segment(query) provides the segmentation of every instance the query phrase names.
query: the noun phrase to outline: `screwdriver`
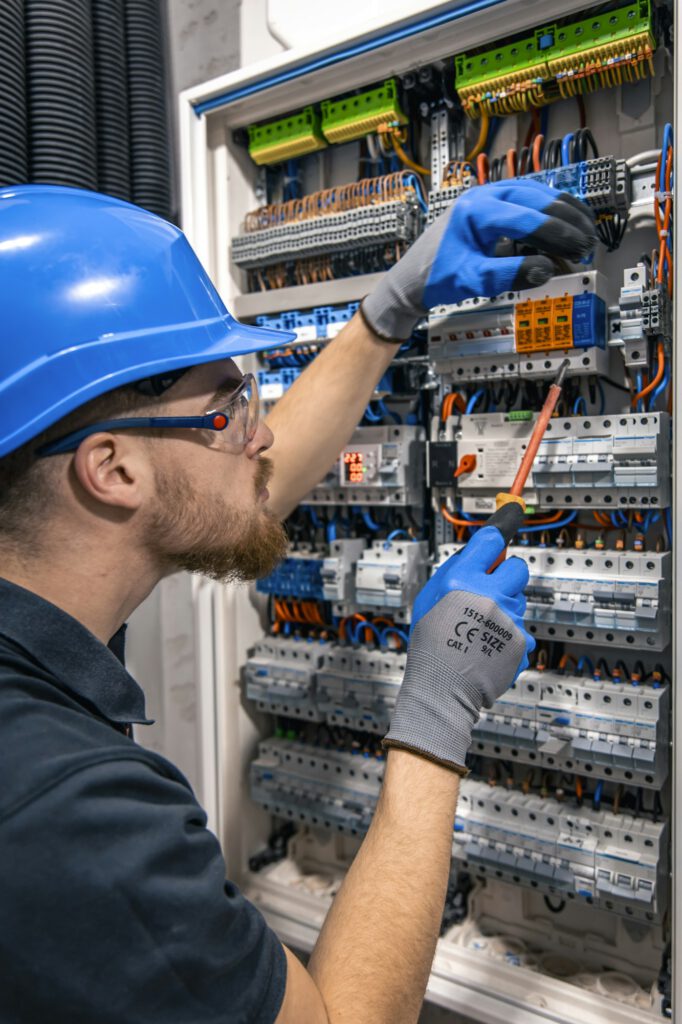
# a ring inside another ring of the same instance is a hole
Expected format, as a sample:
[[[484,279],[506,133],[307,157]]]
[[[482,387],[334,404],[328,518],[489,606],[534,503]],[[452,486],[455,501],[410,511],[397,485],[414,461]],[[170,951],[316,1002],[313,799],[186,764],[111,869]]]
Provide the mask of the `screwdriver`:
[[[570,363],[566,358],[560,365],[555,379],[550,388],[533,430],[516,475],[509,491],[496,494],[496,512],[486,521],[486,526],[493,526],[497,527],[508,545],[523,523],[526,506],[522,494],[539,448],[562,391],[563,382]],[[492,572],[506,557],[506,548],[488,571]]]

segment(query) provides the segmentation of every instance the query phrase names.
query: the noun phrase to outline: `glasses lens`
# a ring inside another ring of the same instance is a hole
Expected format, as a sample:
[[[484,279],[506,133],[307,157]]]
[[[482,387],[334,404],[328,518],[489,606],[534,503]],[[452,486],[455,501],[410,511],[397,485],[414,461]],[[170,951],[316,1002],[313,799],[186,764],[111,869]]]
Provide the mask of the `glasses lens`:
[[[252,440],[257,430],[259,419],[259,397],[256,379],[251,373],[245,375],[231,398],[220,411],[226,413],[228,424],[225,430],[216,433],[213,440],[216,445],[227,446],[231,448],[241,448]]]

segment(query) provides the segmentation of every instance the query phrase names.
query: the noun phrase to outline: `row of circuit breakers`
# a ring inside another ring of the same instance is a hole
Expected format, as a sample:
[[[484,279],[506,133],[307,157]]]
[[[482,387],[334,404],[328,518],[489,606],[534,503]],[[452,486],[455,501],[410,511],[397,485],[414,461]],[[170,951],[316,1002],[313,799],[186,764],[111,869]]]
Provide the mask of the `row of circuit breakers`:
[[[462,780],[453,840],[453,859],[478,875],[532,887],[644,922],[659,922],[665,913],[669,838],[658,795],[670,772],[670,694],[662,672],[645,673],[647,679],[602,677],[585,657],[569,670],[530,668],[483,714],[474,732],[471,754],[509,765],[518,784],[510,789],[472,778]],[[434,543],[396,537],[330,536],[325,546],[298,542],[274,572],[256,586],[274,601],[326,602],[336,622],[358,620],[343,640],[277,633],[258,641],[244,668],[246,693],[261,711],[301,725],[300,731],[279,727],[274,737],[261,743],[250,774],[252,799],[273,814],[305,825],[362,836],[367,830],[377,801],[385,764],[376,739],[386,733],[404,672],[406,653],[389,645],[372,625],[378,644],[363,643],[363,615],[385,616],[407,634],[414,599],[430,575],[458,549],[447,529],[436,530]],[[462,386],[521,387],[536,380],[540,394],[565,358],[569,361],[567,377],[607,386],[615,364],[635,374],[647,370],[649,344],[671,333],[671,304],[663,286],[650,283],[646,266],[642,262],[625,270],[617,306],[607,307],[607,281],[590,268],[553,278],[541,289],[511,292],[432,309],[423,327],[427,337],[427,388],[437,402]],[[496,492],[509,488],[532,431],[536,413],[524,409],[478,412],[467,403],[466,412],[452,405],[433,411],[428,428],[413,421],[359,427],[331,470],[303,503],[313,516],[350,516],[362,510],[390,522],[391,510],[443,524],[442,513],[474,519],[494,512]],[[556,543],[518,538],[515,544],[530,568],[525,626],[540,641],[593,645],[654,663],[671,641],[671,551]],[[538,514],[595,512],[632,524],[632,513],[658,515],[671,506],[670,415],[658,408],[609,413],[603,391],[599,414],[554,416],[541,445],[523,496]],[[409,187],[385,201],[359,199],[357,207],[329,216],[273,220],[272,210],[232,242],[232,260],[245,270],[397,240],[407,244],[463,191],[455,185],[432,190],[425,205]],[[318,350],[346,324],[358,307],[353,304],[258,317],[259,324],[297,332],[297,346],[270,354],[258,380],[265,403],[279,399]],[[624,161],[603,157],[529,175],[588,201],[598,214],[627,216],[631,199],[630,171]],[[518,787],[519,778],[569,777],[646,793],[654,812],[633,814],[633,806],[562,801],[558,791]],[[329,740],[339,728],[376,741],[345,744]],[[611,405],[628,406],[619,394],[608,393]]]

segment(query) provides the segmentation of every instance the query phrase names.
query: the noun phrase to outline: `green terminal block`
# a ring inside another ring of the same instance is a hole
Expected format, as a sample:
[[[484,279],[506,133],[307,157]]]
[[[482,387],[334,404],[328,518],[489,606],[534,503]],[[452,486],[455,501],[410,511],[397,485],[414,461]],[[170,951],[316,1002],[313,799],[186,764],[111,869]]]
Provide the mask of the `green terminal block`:
[[[568,57],[598,48],[613,48],[613,52],[607,56],[616,57],[621,54],[622,47],[617,44],[630,41],[635,37],[650,35],[652,47],[654,42],[650,0],[638,0],[624,7],[593,16],[572,24],[543,30],[553,35],[553,43],[547,54],[548,60],[552,63],[558,59]]]
[[[537,37],[523,39],[515,43],[501,46],[478,55],[461,54],[455,57],[456,85],[457,92],[490,80],[491,84],[497,78],[523,74],[527,77],[544,79],[548,77],[546,62],[548,56],[541,48]],[[538,30],[537,36],[546,35],[548,30]]]
[[[523,422],[532,420],[533,416],[533,412],[529,410],[511,410],[506,417],[509,422]]]
[[[650,0],[636,0],[624,6],[564,25],[545,25],[535,30],[534,35],[476,54],[461,54],[455,57],[456,89],[467,116],[477,117],[484,112],[490,114],[512,114],[585,90],[584,81],[598,74],[601,87],[638,79],[643,71],[632,70],[646,64],[653,75],[651,59],[655,47]]]
[[[248,127],[249,141],[249,153],[254,162],[259,165],[267,165],[274,164],[326,148],[327,143],[321,133],[319,113],[312,106],[308,106],[298,113],[274,122]]]
[[[388,123],[407,124],[408,119],[401,110],[398,101],[396,80],[392,78],[385,81],[381,86],[358,95],[338,100],[327,100],[322,102],[322,117],[321,130],[328,142],[341,143],[355,140],[375,131],[379,125]]]

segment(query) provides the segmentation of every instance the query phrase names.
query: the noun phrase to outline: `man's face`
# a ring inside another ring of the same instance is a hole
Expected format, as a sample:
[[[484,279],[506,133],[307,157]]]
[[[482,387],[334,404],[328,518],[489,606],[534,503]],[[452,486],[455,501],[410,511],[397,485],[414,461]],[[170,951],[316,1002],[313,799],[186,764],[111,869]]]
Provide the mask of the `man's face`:
[[[272,445],[273,435],[261,422],[252,440],[239,452],[222,450],[219,437],[197,430],[168,431],[149,440],[148,447],[152,461],[154,491],[149,510],[145,516],[145,542],[167,571],[184,570],[224,582],[249,580],[268,574],[287,551],[287,536],[281,524],[268,508],[266,484],[272,473],[272,462],[260,454]],[[162,415],[194,416],[216,409],[215,394],[220,389],[223,403],[225,386],[241,375],[231,359],[193,368],[169,391]]]

